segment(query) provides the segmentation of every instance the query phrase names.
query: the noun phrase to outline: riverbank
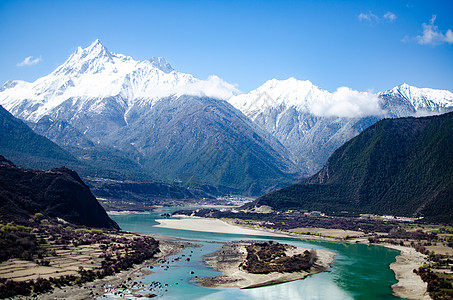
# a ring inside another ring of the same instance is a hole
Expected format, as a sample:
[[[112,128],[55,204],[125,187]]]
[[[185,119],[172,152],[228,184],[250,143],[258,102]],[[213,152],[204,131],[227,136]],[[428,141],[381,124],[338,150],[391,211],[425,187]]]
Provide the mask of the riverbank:
[[[314,250],[316,261],[309,269],[289,272],[272,272],[265,274],[259,274],[250,272],[246,272],[242,266],[248,257],[247,247],[255,243],[252,241],[234,241],[226,243],[220,250],[206,256],[204,261],[215,270],[221,272],[222,276],[195,278],[193,282],[205,287],[237,287],[242,289],[259,287],[287,282],[302,279],[310,275],[326,271],[330,268],[330,264],[334,262],[335,253],[327,250]],[[285,258],[290,258],[304,255],[306,251],[310,251],[310,249],[283,244],[278,244],[285,248]]]
[[[400,251],[400,255],[396,256],[396,261],[390,265],[390,269],[395,273],[395,277],[399,281],[395,284],[391,286],[395,296],[406,299],[412,300],[423,299],[423,300],[432,299],[427,291],[427,283],[424,282],[419,275],[413,272],[414,269],[417,269],[426,262],[426,256],[414,250],[416,249],[396,245],[386,244],[383,246]]]
[[[163,236],[153,235],[147,235],[159,240],[160,252],[151,259],[147,260],[140,264],[136,265],[132,268],[120,272],[104,278],[81,284],[76,284],[59,288],[55,288],[52,292],[39,295],[39,299],[49,300],[54,299],[90,299],[106,297],[122,298],[147,297],[151,297],[153,294],[151,287],[140,282],[142,278],[153,273],[151,269],[157,262],[168,258],[169,256],[177,254],[185,247],[194,246],[195,244],[179,241],[175,239]],[[14,299],[29,299],[30,297],[19,296]]]
[[[346,240],[335,238],[316,235],[300,234],[292,232],[276,232],[272,230],[244,227],[225,222],[219,219],[195,218],[186,218],[174,219],[155,220],[160,224],[154,226],[159,227],[183,230],[190,230],[208,232],[214,232],[232,234],[243,234],[259,236],[271,236],[321,240],[337,242],[339,241],[353,243],[368,243],[367,237],[362,237]],[[400,251],[400,255],[396,256],[396,262],[391,264],[390,267],[394,272],[398,282],[392,286],[393,293],[397,296],[408,299],[431,299],[426,291],[426,285],[417,274],[413,273],[413,269],[417,269],[426,262],[425,256],[417,252],[413,248],[388,244],[379,244],[385,247]]]
[[[237,224],[229,220],[214,219],[198,217],[188,217],[184,215],[175,215],[175,217],[179,217],[179,219],[156,219],[155,221],[159,223],[158,225],[154,225],[154,227],[183,230],[229,234],[263,236],[278,237],[319,240],[335,242],[341,241],[366,243],[367,239],[363,237],[357,237],[347,240],[344,239],[345,236],[350,235],[351,231],[331,229],[314,228],[311,234],[307,234],[308,228],[303,229],[306,232],[301,234],[299,230],[286,232],[263,228],[264,227],[248,227]]]

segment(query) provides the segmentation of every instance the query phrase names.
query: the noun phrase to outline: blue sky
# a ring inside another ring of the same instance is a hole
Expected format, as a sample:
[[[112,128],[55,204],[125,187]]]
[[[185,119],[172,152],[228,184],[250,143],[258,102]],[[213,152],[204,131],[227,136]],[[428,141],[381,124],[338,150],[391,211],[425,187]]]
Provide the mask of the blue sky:
[[[322,88],[332,91],[343,85],[361,91],[379,91],[389,89],[404,82],[415,86],[453,90],[453,1],[415,1],[407,0],[377,1],[219,1],[95,1],[0,1],[0,85],[10,79],[32,81],[51,72],[80,46],[85,47],[97,38],[111,51],[128,55],[138,60],[159,56],[165,57],[176,70],[204,79],[214,74],[231,83],[236,84],[241,91],[248,92],[272,78],[283,79],[290,77],[310,81]]]

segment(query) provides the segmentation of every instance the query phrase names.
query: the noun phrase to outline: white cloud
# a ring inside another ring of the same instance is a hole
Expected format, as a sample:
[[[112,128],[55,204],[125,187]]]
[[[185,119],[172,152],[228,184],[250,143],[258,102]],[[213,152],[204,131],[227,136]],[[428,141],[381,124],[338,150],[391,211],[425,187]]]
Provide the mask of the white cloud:
[[[32,56],[28,56],[21,62],[16,65],[20,67],[25,66],[30,66],[35,65],[43,60],[41,59],[43,58],[39,57],[34,59],[33,58]]]
[[[395,21],[397,17],[396,16],[395,14],[391,12],[388,12],[384,14],[383,18],[389,21],[390,22],[391,22]]]
[[[182,87],[181,91],[177,91],[181,94],[186,94],[198,96],[205,96],[220,99],[226,100],[240,93],[240,92],[235,85],[229,83],[214,75],[210,75],[207,80],[202,80],[196,81],[186,86]]]
[[[434,116],[442,114],[441,112],[436,111],[432,111],[426,108],[419,108],[413,115],[413,116],[418,117]]]
[[[241,93],[238,89],[236,85],[227,82],[215,75],[211,75],[205,80],[201,80],[194,78],[192,78],[188,81],[179,82],[175,84],[169,83],[170,84],[165,84],[149,86],[143,90],[134,93],[134,98],[147,98],[151,97],[157,99],[172,96],[177,96],[188,95],[200,97],[207,97],[226,100]],[[77,93],[80,93],[80,89],[77,87]],[[86,94],[92,94],[92,92],[87,92]],[[96,88],[96,92],[101,89]]]
[[[340,87],[332,94],[324,100],[313,103],[311,107],[311,112],[317,116],[334,117],[345,117],[349,118],[371,116],[380,116],[386,113],[382,110],[379,104],[379,99],[377,95],[366,92],[359,92],[346,87]]]
[[[379,17],[375,15],[370,11],[371,12],[365,13],[360,13],[358,16],[359,20],[362,21],[368,21],[370,23],[378,22],[379,21]]]
[[[386,21],[389,22],[393,22],[395,21],[397,17],[394,13],[390,12],[390,11],[385,13],[382,17],[380,17],[374,14],[370,11],[367,13],[361,13],[358,15],[358,19],[361,21],[365,21],[370,23],[368,24],[372,24],[379,23]]]
[[[451,29],[448,29],[445,34],[440,31],[438,27],[434,23],[436,19],[436,15],[433,15],[429,23],[430,24],[422,23],[423,31],[423,35],[418,35],[416,38],[417,42],[422,45],[439,45],[444,43],[453,44],[453,33]]]
[[[447,43],[452,44],[453,42],[453,33],[451,29],[448,29],[445,35],[445,39]]]

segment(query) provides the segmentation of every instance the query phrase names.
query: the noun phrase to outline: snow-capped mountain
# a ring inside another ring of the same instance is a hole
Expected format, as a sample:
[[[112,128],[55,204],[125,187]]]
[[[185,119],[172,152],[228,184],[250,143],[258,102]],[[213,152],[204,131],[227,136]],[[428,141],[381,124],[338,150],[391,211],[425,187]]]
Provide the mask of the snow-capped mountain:
[[[97,40],[85,49],[79,47],[76,52],[71,55],[66,62],[50,74],[31,83],[22,81],[9,81],[1,88],[0,99],[0,104],[16,116],[29,121],[36,122],[44,116],[51,114],[68,99],[78,102],[77,106],[80,111],[87,110],[101,112],[104,108],[103,101],[91,101],[95,98],[102,99],[115,96],[118,105],[126,110],[142,99],[152,102],[171,95],[187,95],[204,96],[222,99],[226,99],[237,93],[237,89],[232,85],[225,82],[213,75],[207,80],[199,80],[191,75],[175,71],[164,58],[155,57],[150,60],[137,61],[128,56],[111,52]]]
[[[453,110],[453,93],[449,91],[424,88],[418,88],[404,83],[390,90],[377,93],[381,100],[381,105],[389,117],[418,116],[427,116],[429,115],[445,113]]]
[[[228,101],[250,118],[263,129],[275,136],[292,154],[292,158],[305,175],[310,175],[319,170],[334,150],[366,128],[384,117],[419,116],[453,111],[453,92],[429,89],[420,89],[403,84],[390,90],[376,94],[359,92],[343,87],[332,93],[321,89],[310,82],[290,78],[286,80],[270,80],[257,89],[245,94],[232,97]]]
[[[356,117],[361,117],[373,115],[380,115],[384,114],[379,105],[379,101],[378,96],[370,93],[354,91],[343,86],[333,93],[321,89],[307,80],[303,81],[291,77],[286,80],[279,80],[273,79],[268,81],[258,88],[247,94],[244,94],[233,97],[228,100],[231,104],[253,119],[265,109],[279,107],[293,108],[300,112],[307,113],[311,113],[317,116]]]
[[[127,56],[110,52],[97,40],[86,49],[79,48],[66,62],[50,74],[31,83],[20,81],[9,81],[0,89],[0,104],[17,117],[27,122],[32,129],[71,151],[79,159],[97,167],[123,172],[139,171],[149,177],[195,183],[207,183],[227,190],[256,195],[269,188],[289,183],[287,173],[293,171],[293,164],[290,160],[288,152],[275,138],[263,130],[223,99],[229,98],[238,92],[236,88],[215,76],[203,80],[175,71],[162,57],[144,61],[136,61]]]
[[[372,124],[385,117],[417,116],[453,111],[453,94],[448,91],[415,88],[405,84],[377,94],[355,91],[343,86],[332,93],[318,87],[310,82],[290,78],[286,80],[271,80],[247,94],[239,95],[236,87],[214,76],[202,81],[189,74],[178,72],[162,57],[144,61],[137,61],[128,56],[111,52],[97,40],[85,49],[79,48],[55,71],[33,82],[9,81],[0,88],[0,104],[15,116],[25,121],[34,131],[47,137],[70,152],[79,159],[97,167],[124,173],[139,170],[141,176],[172,180],[210,184],[232,191],[257,195],[269,188],[286,185],[293,177],[287,174],[311,175],[320,169],[334,150]]]
[[[63,121],[75,127],[85,136],[96,143],[100,143],[103,137],[128,124],[129,112],[138,106],[152,106],[158,101],[166,97],[188,95],[227,99],[237,92],[236,88],[215,76],[211,76],[208,80],[200,80],[191,75],[175,71],[164,58],[155,58],[144,61],[137,61],[128,56],[112,53],[97,40],[85,49],[79,48],[63,64],[50,74],[31,83],[22,81],[9,81],[0,89],[0,104],[15,116],[25,121],[33,123],[41,123],[49,117],[53,121]],[[56,142],[62,145],[62,140]]]
[[[311,106],[315,102],[327,97],[328,92],[322,90],[308,81],[301,81],[294,78],[290,78],[282,81],[274,79],[268,81],[258,88],[247,94],[244,94],[233,97],[228,100],[231,104],[253,119],[264,110],[271,107],[293,107],[300,111],[309,111]]]

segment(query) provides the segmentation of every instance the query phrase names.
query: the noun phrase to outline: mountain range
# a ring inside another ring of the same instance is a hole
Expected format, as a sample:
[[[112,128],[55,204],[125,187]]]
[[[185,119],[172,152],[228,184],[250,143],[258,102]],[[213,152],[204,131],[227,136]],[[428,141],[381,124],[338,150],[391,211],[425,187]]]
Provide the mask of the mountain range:
[[[215,76],[202,80],[177,71],[162,57],[144,61],[137,61],[127,56],[111,52],[97,40],[85,49],[78,48],[67,61],[50,74],[30,83],[22,81],[8,81],[0,89],[0,104],[36,132],[49,138],[84,164],[105,170],[105,174],[121,174],[126,178],[155,179],[186,184],[209,184],[229,193],[256,195],[287,185],[302,177],[312,175],[321,168],[333,151],[371,125],[382,119],[416,115],[439,114],[453,110],[453,92],[416,88],[404,84],[382,93],[364,93],[342,88],[333,93],[323,90],[309,82],[291,78],[287,80],[271,80],[250,93],[240,95],[236,87]]]
[[[422,217],[429,222],[451,223],[453,219],[453,112],[437,116],[415,118],[413,117],[382,120],[368,128],[335,151],[321,170],[309,178],[299,183],[268,194],[247,205],[248,209],[265,205],[277,210],[297,209],[302,210],[318,210],[330,214],[337,214],[344,210],[353,213]]]
[[[245,94],[232,97],[228,101],[256,123],[260,127],[274,136],[290,151],[297,170],[305,176],[311,176],[322,167],[332,153],[336,149],[371,125],[384,118],[393,118],[411,116],[423,116],[453,111],[453,93],[448,91],[418,88],[403,84],[388,91],[381,92],[376,94],[359,92],[343,87],[332,93],[321,89],[309,81],[301,81],[294,78],[290,78],[286,80],[270,80],[257,89]]]

